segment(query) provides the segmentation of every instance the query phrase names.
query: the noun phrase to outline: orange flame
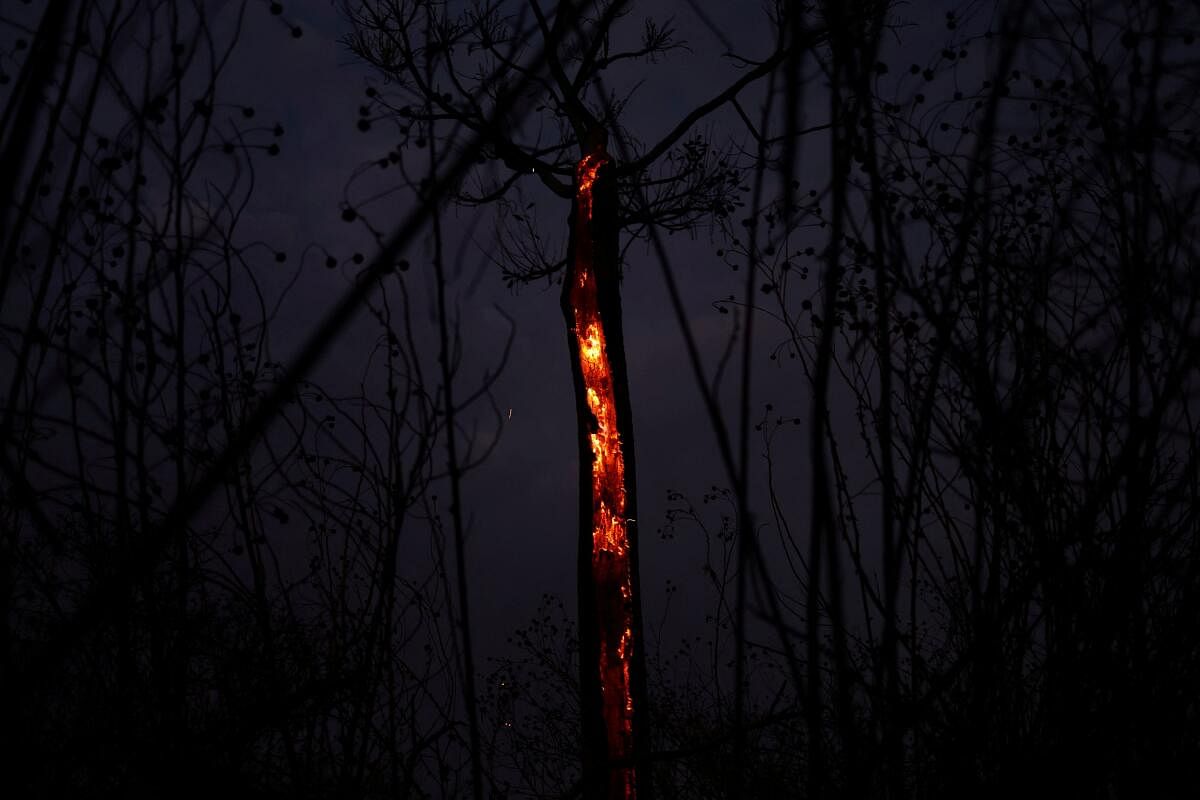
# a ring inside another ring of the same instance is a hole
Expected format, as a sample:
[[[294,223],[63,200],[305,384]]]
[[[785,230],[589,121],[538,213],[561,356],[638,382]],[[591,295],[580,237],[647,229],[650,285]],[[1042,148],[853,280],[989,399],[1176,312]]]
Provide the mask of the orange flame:
[[[629,670],[633,653],[632,628],[632,593],[626,511],[626,493],[624,460],[618,428],[614,386],[603,322],[599,310],[592,230],[593,186],[600,168],[609,161],[603,153],[590,153],[577,166],[577,214],[575,224],[575,271],[569,297],[574,313],[574,333],[578,348],[588,407],[592,416],[589,435],[593,459],[592,468],[592,563],[600,637],[599,666],[603,713],[610,761],[622,763],[609,771],[609,798],[636,798],[636,771],[631,764],[633,735],[633,704]]]

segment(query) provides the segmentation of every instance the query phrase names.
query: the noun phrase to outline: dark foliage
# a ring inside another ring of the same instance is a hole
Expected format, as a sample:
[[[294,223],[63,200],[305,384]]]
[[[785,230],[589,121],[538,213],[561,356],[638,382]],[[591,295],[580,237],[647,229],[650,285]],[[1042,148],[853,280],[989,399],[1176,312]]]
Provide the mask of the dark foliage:
[[[446,203],[495,208],[500,275],[511,287],[557,280],[565,263],[564,209],[535,197],[570,198],[572,168],[590,122],[606,129],[619,163],[621,246],[643,242],[663,273],[725,472],[711,488],[671,492],[661,534],[703,555],[694,586],[673,587],[706,613],[707,634],[680,640],[669,621],[647,623],[650,754],[656,793],[666,798],[757,797],[1170,796],[1200,759],[1200,547],[1198,167],[1196,8],[1147,0],[999,0],[937,9],[869,2],[767,5],[774,38],[754,54],[729,53],[732,78],[658,143],[643,144],[626,111],[632,88],[613,77],[630,62],[652,69],[688,48],[666,20],[641,20],[638,3],[502,3],[347,3],[349,49],[384,76],[349,125],[396,136],[355,180],[385,172],[423,209],[387,238],[370,200],[329,210],[380,243],[372,255],[334,244],[286,252],[245,228],[253,185],[289,141],[270,108],[247,105],[227,67],[249,14],[264,16],[288,42],[305,36],[286,3],[231,3],[213,20],[202,3],[77,1],[4,6],[0,20],[0,765],[11,797],[249,794],[286,797],[563,797],[581,793],[579,638],[572,612],[554,598],[513,635],[512,652],[476,665],[469,630],[461,476],[486,457],[494,436],[472,436],[468,415],[500,423],[488,393],[495,365],[474,385],[461,378],[470,344],[447,279],[441,215]],[[707,269],[735,271],[742,291],[713,303],[730,336],[722,352],[704,352],[665,235],[703,229],[719,240]],[[288,364],[281,358],[279,306],[301,270],[343,270],[349,298]],[[320,386],[310,371],[316,357],[357,312],[372,338],[356,387]],[[703,2],[679,7],[706,24]]]

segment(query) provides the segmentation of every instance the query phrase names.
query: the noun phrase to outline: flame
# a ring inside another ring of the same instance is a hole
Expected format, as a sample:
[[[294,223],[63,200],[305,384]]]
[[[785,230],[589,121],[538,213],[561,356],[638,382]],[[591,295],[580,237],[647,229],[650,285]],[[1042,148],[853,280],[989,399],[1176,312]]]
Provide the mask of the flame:
[[[625,467],[617,420],[614,384],[603,323],[599,310],[594,241],[592,234],[593,187],[600,169],[609,159],[602,153],[590,153],[577,166],[577,214],[575,222],[575,271],[569,297],[574,313],[574,328],[588,407],[592,417],[589,435],[592,457],[592,562],[600,640],[598,665],[602,690],[602,709],[610,761],[622,763],[609,771],[609,797],[631,800],[636,797],[636,771],[631,764],[633,736],[633,701],[629,671],[633,654],[632,616],[633,598],[627,525]]]

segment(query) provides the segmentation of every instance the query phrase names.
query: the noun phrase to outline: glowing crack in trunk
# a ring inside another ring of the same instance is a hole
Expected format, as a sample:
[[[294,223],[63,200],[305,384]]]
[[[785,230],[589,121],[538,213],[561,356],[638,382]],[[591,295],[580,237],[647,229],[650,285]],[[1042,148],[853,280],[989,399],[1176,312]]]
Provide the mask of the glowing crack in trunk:
[[[574,270],[569,295],[576,341],[590,419],[589,434],[592,458],[592,543],[591,566],[594,583],[602,709],[609,763],[618,765],[608,769],[608,798],[636,798],[636,772],[633,763],[633,696],[631,684],[631,666],[633,655],[633,593],[626,511],[625,464],[619,432],[615,387],[603,320],[600,313],[592,223],[593,187],[600,169],[609,160],[601,153],[587,154],[577,166]]]

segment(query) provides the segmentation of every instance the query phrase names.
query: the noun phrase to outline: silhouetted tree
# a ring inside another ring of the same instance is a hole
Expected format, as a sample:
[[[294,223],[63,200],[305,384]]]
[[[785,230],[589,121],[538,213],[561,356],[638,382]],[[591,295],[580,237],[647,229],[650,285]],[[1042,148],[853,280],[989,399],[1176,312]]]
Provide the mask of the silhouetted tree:
[[[454,325],[444,303],[433,309],[433,338],[412,318],[413,283],[396,245],[362,269],[363,254],[343,259],[314,244],[299,253],[282,253],[244,229],[256,175],[281,151],[283,130],[237,96],[230,68],[249,14],[278,17],[282,39],[303,36],[278,4],[227,4],[211,17],[207,4],[80,1],[9,10],[0,24],[0,176],[0,373],[4,382],[0,449],[0,743],[7,790],[17,796],[251,793],[266,796],[454,796],[466,749],[456,715],[455,649],[446,629],[451,581],[436,485],[458,477],[486,454],[466,435],[447,452],[460,411],[487,400],[488,380],[455,394]],[[361,386],[342,392],[304,379],[328,333],[284,365],[272,340],[281,336],[277,311],[302,271],[322,264],[347,270],[353,299],[374,269],[387,283],[369,304],[379,334]],[[414,280],[435,289],[446,284],[440,273]]]
[[[1190,220],[1200,185],[1195,137],[1194,10],[1166,4],[1002,2],[952,9],[921,32],[930,56],[903,54],[829,6],[830,49],[820,54],[831,130],[820,142],[829,174],[786,173],[799,184],[754,209],[762,224],[724,251],[725,261],[756,267],[761,293],[740,298],[769,316],[783,336],[769,357],[803,379],[787,413],[768,408],[760,424],[768,456],[781,460],[796,429],[809,448],[808,487],[796,497],[792,472],[772,473],[771,508],[792,567],[770,583],[789,610],[787,629],[808,649],[796,700],[807,716],[807,795],[946,796],[1024,789],[1033,773],[1061,792],[1126,795],[1165,790],[1195,756],[1197,714],[1183,687],[1195,680],[1198,650],[1179,622],[1195,612],[1196,452],[1195,227]],[[764,135],[779,151],[778,163],[802,164],[816,155],[796,138],[787,115]],[[795,518],[799,498],[811,511],[807,526]],[[803,75],[785,74],[795,92]]]

